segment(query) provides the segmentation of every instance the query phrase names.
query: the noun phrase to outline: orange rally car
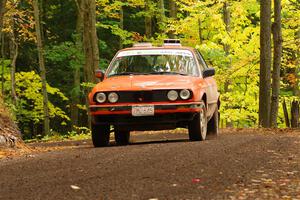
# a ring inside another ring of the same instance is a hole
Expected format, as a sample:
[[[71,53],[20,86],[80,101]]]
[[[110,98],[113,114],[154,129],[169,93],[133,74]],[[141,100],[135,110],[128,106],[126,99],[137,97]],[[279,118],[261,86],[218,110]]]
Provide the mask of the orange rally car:
[[[208,67],[200,53],[196,49],[182,46],[179,40],[169,39],[165,41],[163,46],[155,47],[148,43],[142,43],[134,45],[133,47],[120,50],[114,57],[105,73],[98,70],[95,75],[102,80],[96,85],[89,95],[90,113],[92,117],[92,140],[95,147],[106,146],[109,144],[109,139],[111,126],[114,126],[114,131],[116,143],[120,145],[125,145],[129,143],[130,131],[163,130],[167,129],[184,128],[188,128],[189,136],[191,141],[205,140],[207,134],[218,134],[218,125],[219,113],[218,111],[220,104],[216,81],[213,77],[215,70]]]

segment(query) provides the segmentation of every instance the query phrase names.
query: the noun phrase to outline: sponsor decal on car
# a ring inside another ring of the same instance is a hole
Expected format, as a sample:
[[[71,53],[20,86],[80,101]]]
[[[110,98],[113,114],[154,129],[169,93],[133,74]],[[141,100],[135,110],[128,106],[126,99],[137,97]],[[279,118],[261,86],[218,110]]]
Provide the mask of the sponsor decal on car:
[[[151,49],[147,50],[143,49],[144,50],[135,50],[123,51],[118,53],[117,58],[122,57],[131,56],[148,55],[177,55],[182,56],[193,57],[193,55],[190,50],[172,49],[166,49],[162,50],[158,49]]]

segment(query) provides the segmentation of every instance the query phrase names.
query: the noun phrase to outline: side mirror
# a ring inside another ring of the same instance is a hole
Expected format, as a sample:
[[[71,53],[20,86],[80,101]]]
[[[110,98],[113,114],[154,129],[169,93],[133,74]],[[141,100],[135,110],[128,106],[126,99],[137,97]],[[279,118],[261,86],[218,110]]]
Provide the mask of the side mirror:
[[[213,68],[206,68],[208,69],[204,69],[203,72],[203,78],[210,77],[215,75],[215,69]]]
[[[103,71],[99,69],[97,69],[96,71],[95,69],[95,74],[96,78],[100,79],[101,82],[104,78],[105,76],[105,75]]]

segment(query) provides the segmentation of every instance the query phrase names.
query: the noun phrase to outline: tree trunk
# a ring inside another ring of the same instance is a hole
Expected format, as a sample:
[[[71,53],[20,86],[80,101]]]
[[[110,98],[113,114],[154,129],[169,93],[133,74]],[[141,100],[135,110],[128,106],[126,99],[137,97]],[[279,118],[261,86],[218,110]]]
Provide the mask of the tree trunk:
[[[46,71],[44,57],[44,52],[42,38],[41,34],[40,17],[39,8],[39,4],[38,0],[34,0],[33,3],[34,10],[35,26],[36,35],[38,52],[39,62],[39,67],[41,75],[42,87],[43,100],[44,118],[44,134],[47,135],[50,133],[50,121],[49,114],[48,101],[48,97],[46,85],[47,84],[46,77]]]
[[[16,66],[16,62],[18,55],[18,45],[15,39],[14,33],[11,34],[10,48],[11,66],[11,91],[12,101],[15,106],[17,102],[16,87],[16,82],[15,78]]]
[[[80,97],[79,93],[81,80],[81,64],[83,64],[81,60],[79,60],[79,58],[75,58],[78,59],[78,65],[73,69],[73,85],[72,100],[70,109],[72,129],[74,131],[78,131],[77,127],[79,126],[79,113],[78,104],[80,104]],[[83,33],[83,14],[84,16],[83,9],[83,2],[85,1],[79,0],[75,0],[77,7],[77,11],[76,32],[76,48],[78,52],[82,52],[83,53],[82,43]]]
[[[231,29],[230,22],[231,24],[231,19],[230,6],[228,2],[225,2],[223,8],[223,14],[225,26],[226,31],[228,35],[230,35]],[[227,57],[230,53],[230,48],[232,47],[228,44],[224,44],[223,47],[226,55]],[[227,82],[226,84],[225,82],[225,92],[228,91],[228,86],[230,83],[231,82]],[[227,67],[228,69],[231,68],[231,61],[230,61]]]
[[[200,17],[198,19],[198,29],[199,43],[202,44],[203,43],[202,28],[202,23]]]
[[[231,18],[230,17],[230,11],[229,4],[228,2],[224,2],[223,11],[223,18],[225,25],[225,27],[227,34],[230,34],[231,30],[230,25]],[[225,54],[227,57],[230,53],[230,45],[226,44],[223,44],[223,48],[225,52]],[[229,92],[228,86],[230,85],[230,80],[229,80],[225,82],[225,84],[224,88],[225,92]],[[231,63],[228,63],[227,67],[228,69],[231,68]]]
[[[176,20],[177,18],[177,10],[176,1],[174,0],[169,0],[169,4],[170,18],[173,18],[171,19]],[[175,33],[173,32],[170,32],[168,35],[170,36],[168,37],[174,39],[175,37]]]
[[[120,15],[119,28],[122,30],[124,30],[124,13],[123,6],[121,6],[120,9]],[[123,40],[121,36],[120,38],[119,45],[119,49],[123,49]]]
[[[271,0],[261,0],[260,3],[261,8],[260,9],[260,21],[261,19],[260,28],[260,74],[259,95],[259,126],[266,128],[270,127],[270,90],[271,82],[270,84],[271,64]]]
[[[95,70],[98,69],[99,65],[99,56],[98,41],[96,29],[96,9],[95,0],[85,0],[84,3],[84,11],[83,24],[84,22],[83,31],[83,42],[85,57],[85,65],[84,67],[85,81],[93,83],[97,82],[96,81],[95,74]]]
[[[223,18],[225,25],[225,27],[227,34],[230,34],[231,30],[230,23],[231,23],[231,19],[230,6],[228,2],[226,1],[223,6]],[[231,80],[229,79],[227,79],[224,84],[224,92],[226,93],[232,91],[229,88],[230,83],[231,85]],[[223,48],[227,57],[230,55],[230,50],[231,46],[228,44],[223,44]],[[234,126],[232,122],[227,122],[226,120],[226,127],[232,127]],[[231,60],[227,65],[227,69],[230,69],[231,67]]]
[[[293,100],[291,106],[291,126],[292,128],[296,128],[300,127],[299,120],[299,115],[300,111],[299,110],[299,105],[300,107],[299,101],[295,100]]]
[[[300,58],[299,60],[300,56],[300,48],[298,48],[298,50],[296,52],[296,58],[299,58],[297,59],[296,60],[296,68],[294,72],[296,78],[296,82],[293,88],[293,92],[294,96],[300,97]],[[296,46],[300,47],[300,27],[299,27],[297,32],[295,36]]]
[[[0,0],[0,34],[2,31],[3,21],[4,15],[6,11],[6,4],[7,0]]]
[[[7,0],[0,0],[0,32],[1,48],[1,59],[2,57],[1,62],[2,71],[1,80],[1,87],[2,89],[1,94],[4,95],[4,36],[2,32],[3,22],[4,15],[6,11],[6,4]]]
[[[227,34],[230,34],[231,30],[230,23],[231,22],[230,13],[229,3],[228,2],[224,2],[223,12],[224,18],[225,27]],[[224,50],[227,56],[228,54],[229,56],[230,49],[230,45],[226,44],[224,44]]]
[[[272,91],[270,121],[271,127],[277,128],[277,124],[278,108],[279,104],[280,82],[280,70],[281,64],[282,48],[282,44],[281,23],[281,0],[274,0],[274,22],[272,27],[273,37],[274,50],[273,61],[272,83]]]
[[[164,0],[158,0],[159,15],[158,20],[159,31],[162,33],[164,32],[166,19],[165,11]]]
[[[77,131],[76,127],[78,127],[79,123],[78,119],[79,113],[78,105],[80,102],[79,94],[78,89],[80,86],[80,68],[76,68],[73,73],[74,79],[74,89],[71,96],[72,96],[71,111],[71,118],[72,130]]]
[[[284,115],[286,127],[289,128],[290,127],[290,123],[289,119],[288,112],[285,99],[284,98],[282,103]]]
[[[150,11],[149,5],[151,2],[150,0],[146,0],[145,11],[146,9],[145,24],[145,34],[148,39],[152,37],[152,16],[151,12],[153,11]]]
[[[4,81],[5,83],[4,76],[4,53],[5,55],[4,50],[5,41],[4,38],[4,34],[1,34],[0,33],[1,37],[0,36],[1,44],[1,66],[2,70],[1,77],[1,91],[2,89],[1,93],[3,97],[4,95]],[[1,33],[1,30],[0,32]]]
[[[170,16],[172,18],[176,19],[177,17],[177,9],[176,0],[170,0],[169,2]]]
[[[299,108],[300,104],[299,100],[293,100],[291,106],[291,127],[296,128],[300,127],[299,119],[300,113],[300,112]],[[299,59],[296,59],[296,69],[294,70],[294,74],[296,78],[296,82],[293,86],[293,95],[297,97],[300,97],[300,69],[299,65],[300,63]],[[300,37],[300,26],[295,36],[295,41],[299,41]],[[298,50],[296,52],[296,58],[299,58],[300,54],[300,50],[298,47]],[[296,42],[296,44],[299,48],[299,42]]]
[[[84,78],[85,82],[96,83],[95,70],[98,69],[99,65],[99,55],[98,42],[96,26],[96,9],[95,0],[85,0],[84,2],[83,13],[84,11],[83,20],[83,44],[85,57],[84,74]],[[88,123],[90,127],[91,122],[91,118],[89,112],[89,105],[88,99],[86,94],[86,105],[87,107]],[[86,89],[86,93],[90,92]]]

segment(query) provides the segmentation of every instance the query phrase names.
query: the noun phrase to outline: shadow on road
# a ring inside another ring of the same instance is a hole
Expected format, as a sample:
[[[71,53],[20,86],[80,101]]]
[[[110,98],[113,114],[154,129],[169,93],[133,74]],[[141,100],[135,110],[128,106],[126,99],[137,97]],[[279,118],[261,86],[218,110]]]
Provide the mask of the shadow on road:
[[[184,133],[177,133],[175,134],[138,134],[132,135],[130,144],[126,146],[130,146],[149,145],[154,144],[164,144],[177,143],[192,142],[188,139],[188,135]],[[28,145],[35,148],[48,148],[52,149],[59,148],[73,148],[87,149],[94,148],[92,143],[91,140],[81,140],[77,141],[69,141],[37,143],[32,143]],[[110,145],[104,148],[117,147],[122,147],[122,145],[117,145],[114,140],[113,136],[110,141]],[[212,136],[207,136],[207,140],[213,140],[217,138]]]
[[[166,140],[157,140],[145,141],[141,141],[131,142],[129,145],[129,146],[134,145],[140,145],[155,144],[170,143],[174,143],[187,142],[191,142],[187,139],[168,139]],[[117,146],[119,146],[115,144],[115,141],[113,145]]]

